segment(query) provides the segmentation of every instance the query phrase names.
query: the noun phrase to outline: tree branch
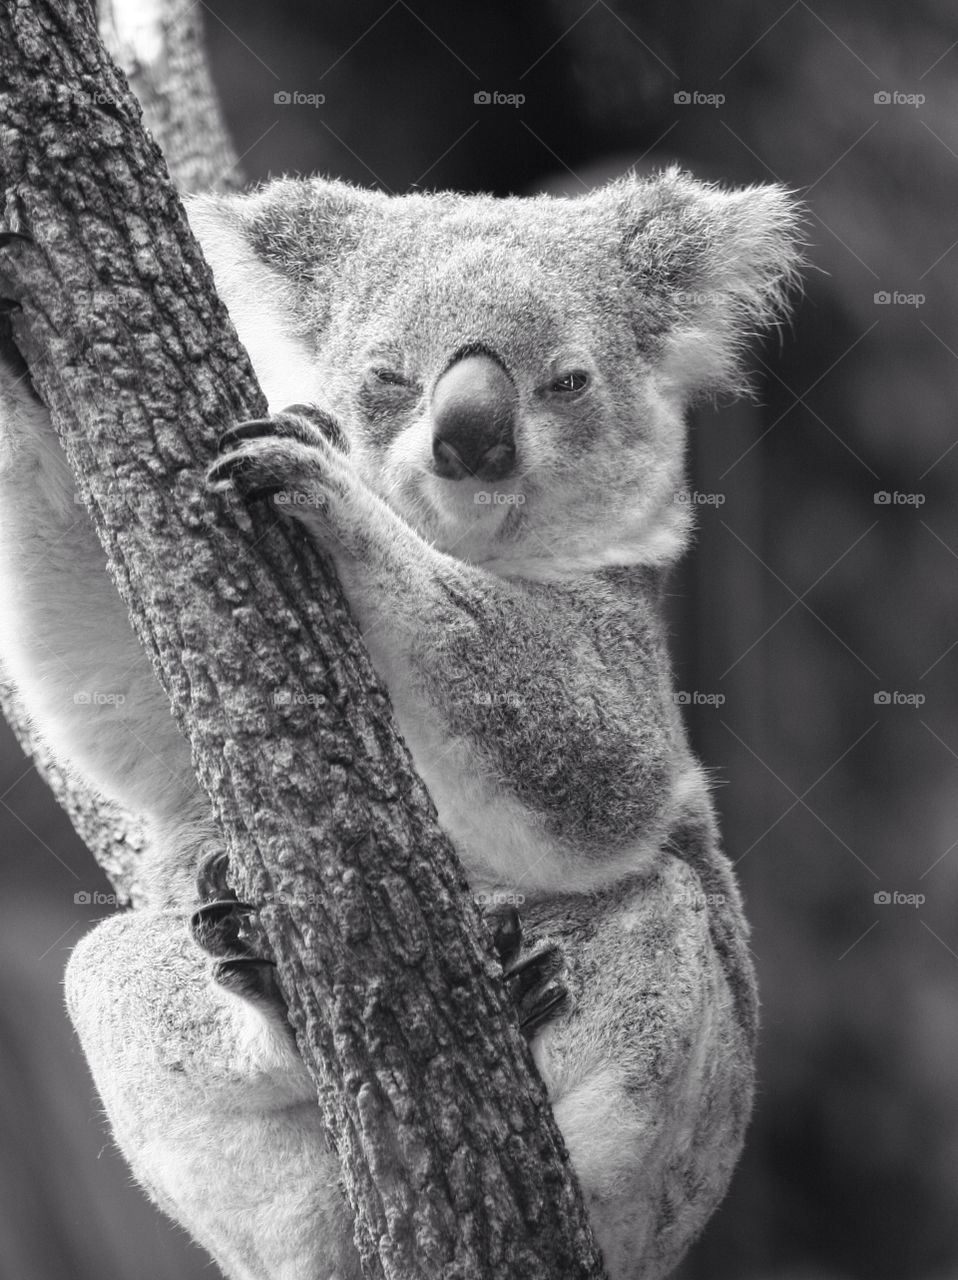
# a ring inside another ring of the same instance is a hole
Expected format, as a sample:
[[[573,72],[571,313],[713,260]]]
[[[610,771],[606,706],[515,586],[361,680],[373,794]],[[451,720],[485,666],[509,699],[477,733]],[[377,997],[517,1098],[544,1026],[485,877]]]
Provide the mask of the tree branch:
[[[123,598],[192,747],[195,767],[228,839],[237,889],[260,908],[304,1057],[316,1080],[327,1128],[339,1152],[365,1274],[370,1277],[596,1277],[602,1270],[560,1136],[498,983],[475,906],[420,780],[389,718],[386,700],[335,585],[313,549],[263,516],[206,493],[202,477],[223,427],[266,411],[248,362],[214,290],[156,146],[141,133],[138,107],[99,45],[87,5],[78,0],[5,0],[0,15],[4,61],[0,91],[0,169],[8,224],[33,238],[5,249],[4,284],[23,304],[14,335],[55,422]]]
[[[108,52],[123,70],[143,111],[144,119],[165,159],[180,192],[240,190],[244,183],[242,169],[227,130],[208,64],[203,34],[203,7],[194,0],[97,0],[99,33]]]

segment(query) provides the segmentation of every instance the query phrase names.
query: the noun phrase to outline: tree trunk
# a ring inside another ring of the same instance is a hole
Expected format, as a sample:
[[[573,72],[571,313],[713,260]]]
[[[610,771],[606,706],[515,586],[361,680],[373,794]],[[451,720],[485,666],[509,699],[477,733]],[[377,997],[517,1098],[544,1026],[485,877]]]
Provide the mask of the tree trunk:
[[[144,120],[165,158],[172,178],[181,192],[240,190],[245,182],[241,166],[226,128],[206,56],[203,34],[203,6],[194,0],[97,0],[99,32],[108,52],[123,70],[143,111]]]
[[[124,600],[192,746],[194,763],[228,839],[237,889],[260,909],[303,1054],[316,1082],[327,1127],[339,1152],[367,1277],[576,1278],[603,1274],[559,1134],[496,976],[481,923],[459,867],[388,713],[388,705],[328,569],[301,537],[204,490],[203,474],[224,426],[265,412],[265,404],[189,230],[160,155],[139,128],[139,109],[99,45],[88,5],[79,0],[1,0],[0,35],[4,56],[0,100],[0,176],[6,189],[6,224],[33,237],[3,249],[3,290],[23,303],[13,333],[55,421]]]
[[[181,192],[240,189],[243,181],[242,170],[226,129],[205,54],[201,8],[192,0],[100,0],[97,6],[99,30],[105,46],[126,75],[143,111],[144,121],[164,155],[173,181]],[[143,897],[140,875],[144,845],[142,826],[133,815],[91,791],[81,780],[64,772],[36,733],[12,683],[0,677],[0,708],[22,747],[109,878],[120,902],[138,905]]]

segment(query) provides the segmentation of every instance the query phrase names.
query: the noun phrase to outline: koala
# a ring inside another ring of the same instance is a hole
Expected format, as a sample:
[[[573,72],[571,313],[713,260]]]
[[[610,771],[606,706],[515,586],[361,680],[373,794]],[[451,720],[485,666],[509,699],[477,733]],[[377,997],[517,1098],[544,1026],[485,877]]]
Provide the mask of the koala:
[[[691,752],[673,696],[662,606],[664,584],[691,531],[683,490],[686,407],[702,394],[742,390],[742,353],[751,333],[781,315],[798,260],[795,204],[778,186],[727,191],[673,169],[644,179],[630,175],[581,198],[497,198],[443,193],[390,196],[319,178],[276,180],[246,195],[193,197],[188,215],[269,401],[268,419],[229,425],[206,481],[299,524],[332,561],[415,761],[480,902],[520,904],[493,920],[508,986],[574,1166],[611,1280],[655,1280],[674,1268],[725,1192],[751,1111],[756,995],[739,892],[720,843],[704,771]],[[67,973],[67,1003],[119,1146],[146,1192],[202,1244],[232,1280],[357,1280],[361,1273],[337,1166],[249,909],[232,898],[207,804],[149,662],[134,638],[45,410],[10,364],[3,384],[0,567],[9,603],[0,625],[0,658],[53,752],[101,793],[143,817],[151,833],[147,902],[101,923],[75,948]]]

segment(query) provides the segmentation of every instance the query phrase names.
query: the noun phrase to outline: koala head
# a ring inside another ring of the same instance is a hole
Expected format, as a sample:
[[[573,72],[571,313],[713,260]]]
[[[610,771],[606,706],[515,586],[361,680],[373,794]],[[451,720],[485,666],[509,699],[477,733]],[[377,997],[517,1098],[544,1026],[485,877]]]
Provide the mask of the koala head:
[[[684,543],[688,505],[674,501],[683,481],[685,408],[698,395],[741,388],[740,356],[750,333],[777,318],[798,261],[795,208],[786,191],[767,186],[728,192],[673,170],[648,179],[624,178],[581,198],[498,198],[445,193],[392,197],[320,179],[276,181],[245,197],[206,197],[191,202],[190,217],[273,410],[310,399],[338,416],[363,479],[440,550],[501,572],[547,577],[613,564],[661,564],[672,560]]]

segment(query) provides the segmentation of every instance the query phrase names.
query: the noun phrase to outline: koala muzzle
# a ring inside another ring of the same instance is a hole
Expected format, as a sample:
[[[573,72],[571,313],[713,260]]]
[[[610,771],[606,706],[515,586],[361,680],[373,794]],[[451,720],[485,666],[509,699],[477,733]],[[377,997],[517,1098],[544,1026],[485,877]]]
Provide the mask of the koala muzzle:
[[[441,375],[434,389],[432,400],[434,470],[441,478],[453,480],[468,478],[485,481],[501,480],[511,472],[515,464],[515,423],[518,406],[518,394],[512,379],[500,363],[490,355],[478,353],[460,357]]]

